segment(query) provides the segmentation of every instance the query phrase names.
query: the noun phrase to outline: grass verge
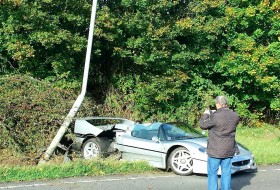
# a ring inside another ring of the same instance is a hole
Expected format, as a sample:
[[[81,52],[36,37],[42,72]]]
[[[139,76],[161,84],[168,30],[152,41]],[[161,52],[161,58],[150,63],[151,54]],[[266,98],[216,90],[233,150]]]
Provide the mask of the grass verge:
[[[254,155],[256,161],[258,165],[279,164],[280,162],[280,127],[268,125],[263,125],[262,127],[252,128],[242,126],[237,128],[237,133],[236,138],[238,142],[242,144],[250,150]]]
[[[97,176],[119,174],[142,173],[153,172],[157,170],[150,166],[145,162],[134,162],[118,161],[114,159],[104,159],[86,160],[80,160],[73,162],[66,163],[60,164],[52,164],[48,163],[43,165],[33,166],[26,166],[0,167],[0,182],[23,181],[29,181],[43,179],[50,179],[71,177],[78,176]]]

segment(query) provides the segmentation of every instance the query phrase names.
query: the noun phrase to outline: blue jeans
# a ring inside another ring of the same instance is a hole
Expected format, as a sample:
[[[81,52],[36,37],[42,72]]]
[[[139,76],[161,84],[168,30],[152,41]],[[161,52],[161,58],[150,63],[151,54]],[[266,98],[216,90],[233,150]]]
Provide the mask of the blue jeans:
[[[207,167],[208,173],[208,190],[218,190],[218,171],[220,165],[221,167],[221,190],[230,190],[231,182],[231,159],[233,158],[218,158],[208,157],[208,169]]]

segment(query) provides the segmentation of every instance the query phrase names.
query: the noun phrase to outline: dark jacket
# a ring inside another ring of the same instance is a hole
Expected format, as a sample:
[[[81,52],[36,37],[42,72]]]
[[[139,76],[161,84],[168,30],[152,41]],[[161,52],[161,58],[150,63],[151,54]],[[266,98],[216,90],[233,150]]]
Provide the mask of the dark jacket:
[[[208,129],[208,139],[207,152],[208,156],[218,158],[222,158],[233,157],[236,152],[238,152],[238,151],[235,140],[236,127],[237,127],[239,120],[238,114],[227,108],[221,108],[216,111],[216,112],[210,114],[203,114],[202,119],[201,117],[200,127],[205,130]]]

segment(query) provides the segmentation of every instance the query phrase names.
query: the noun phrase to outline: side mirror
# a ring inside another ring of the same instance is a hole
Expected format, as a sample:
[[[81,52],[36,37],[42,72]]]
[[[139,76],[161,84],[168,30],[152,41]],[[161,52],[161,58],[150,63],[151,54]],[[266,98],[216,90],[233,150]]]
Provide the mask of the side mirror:
[[[158,137],[154,136],[152,137],[152,141],[159,142],[160,141]]]

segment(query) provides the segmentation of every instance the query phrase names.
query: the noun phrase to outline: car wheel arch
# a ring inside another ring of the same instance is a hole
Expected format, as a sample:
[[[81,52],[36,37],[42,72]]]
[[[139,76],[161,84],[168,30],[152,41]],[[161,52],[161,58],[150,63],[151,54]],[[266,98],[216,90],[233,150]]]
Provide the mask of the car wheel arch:
[[[91,134],[86,134],[88,135],[84,135],[84,140],[83,138],[82,144],[83,144],[88,140],[92,138],[97,138],[95,135]]]

